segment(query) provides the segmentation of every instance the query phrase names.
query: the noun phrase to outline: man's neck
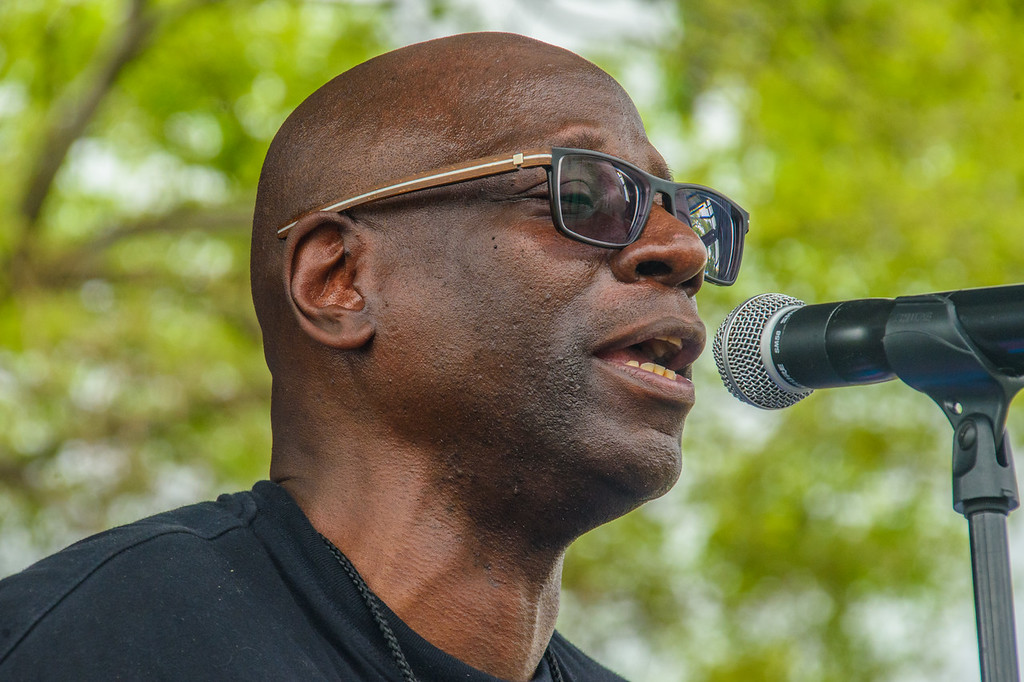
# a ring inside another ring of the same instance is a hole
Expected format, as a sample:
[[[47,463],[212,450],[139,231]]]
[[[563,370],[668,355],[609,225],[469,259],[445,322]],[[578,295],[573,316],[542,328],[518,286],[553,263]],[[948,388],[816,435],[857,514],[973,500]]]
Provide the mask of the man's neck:
[[[440,649],[485,672],[509,680],[531,680],[552,634],[558,611],[562,561],[562,550],[537,551],[512,533],[499,538],[476,527],[415,473],[416,468],[388,467],[387,481],[374,480],[371,472],[316,472],[316,477],[276,476],[303,510],[315,528],[333,542],[350,559],[371,589],[413,630]]]

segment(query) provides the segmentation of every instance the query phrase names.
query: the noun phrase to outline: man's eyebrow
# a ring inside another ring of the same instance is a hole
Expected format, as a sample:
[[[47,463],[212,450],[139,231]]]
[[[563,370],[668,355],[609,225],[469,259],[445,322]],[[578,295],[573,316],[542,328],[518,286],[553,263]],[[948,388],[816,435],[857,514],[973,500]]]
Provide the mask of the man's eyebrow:
[[[646,170],[650,173],[655,176],[672,182],[674,177],[672,171],[666,162],[658,155],[652,162],[650,167]],[[639,163],[634,164],[643,168],[643,164]]]
[[[582,130],[575,130],[563,137],[556,135],[554,146],[569,148],[584,149],[596,151],[602,149],[606,142],[605,137],[592,131]]]
[[[555,136],[552,146],[600,151],[605,148],[606,139],[603,135],[587,130],[574,130],[563,136]],[[671,169],[659,156],[649,168],[644,169],[658,177],[671,181],[673,177]],[[644,168],[643,160],[624,159]]]

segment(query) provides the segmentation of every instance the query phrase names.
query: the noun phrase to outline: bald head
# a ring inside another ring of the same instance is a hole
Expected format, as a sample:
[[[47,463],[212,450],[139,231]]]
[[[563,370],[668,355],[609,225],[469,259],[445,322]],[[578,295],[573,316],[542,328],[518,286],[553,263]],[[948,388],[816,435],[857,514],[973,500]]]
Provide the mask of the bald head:
[[[590,62],[559,47],[514,34],[476,33],[459,35],[412,45],[371,59],[334,78],[306,99],[287,119],[272,142],[261,174],[254,216],[251,269],[254,302],[264,333],[268,360],[274,370],[273,350],[281,333],[293,327],[286,320],[290,314],[280,276],[285,245],[275,236],[276,229],[307,210],[374,188],[412,174],[490,154],[549,144],[548,135],[572,113],[577,124],[586,125],[585,110],[579,107],[582,94],[596,98],[625,113],[622,133],[644,137],[643,126],[628,96],[612,78]]]

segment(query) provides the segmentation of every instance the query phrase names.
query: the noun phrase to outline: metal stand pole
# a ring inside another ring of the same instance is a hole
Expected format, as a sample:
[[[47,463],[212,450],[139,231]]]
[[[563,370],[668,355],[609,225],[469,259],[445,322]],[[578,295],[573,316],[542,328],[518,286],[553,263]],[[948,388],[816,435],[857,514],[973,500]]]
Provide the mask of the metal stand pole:
[[[1019,680],[1011,580],[1006,525],[1006,516],[1000,513],[981,511],[967,516],[969,524],[979,651],[982,680],[994,682],[1013,682]]]
[[[1005,430],[997,448],[991,423],[986,415],[974,414],[960,420],[954,440],[953,455],[953,482],[954,508],[965,516],[969,525],[974,593],[981,677],[983,682],[1018,682],[1020,678],[1016,643],[1014,609],[1006,523],[1007,514],[1017,506],[1016,480],[1008,437]]]

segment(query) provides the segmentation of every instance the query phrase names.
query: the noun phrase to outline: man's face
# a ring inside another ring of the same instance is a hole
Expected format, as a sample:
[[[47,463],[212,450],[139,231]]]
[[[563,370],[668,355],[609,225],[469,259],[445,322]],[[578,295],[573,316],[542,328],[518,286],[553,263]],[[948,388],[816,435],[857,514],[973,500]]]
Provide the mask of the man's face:
[[[436,449],[438,484],[459,489],[470,513],[506,516],[525,506],[530,519],[577,530],[574,526],[600,523],[668,490],[679,474],[681,425],[694,400],[687,369],[705,344],[693,296],[700,285],[705,253],[699,238],[656,205],[640,240],[623,250],[610,250],[573,241],[557,232],[551,221],[546,176],[542,169],[530,169],[439,191],[377,218],[384,223],[375,279],[377,297],[369,301],[379,322],[372,350],[378,364],[381,401],[401,436]],[[617,156],[659,175],[664,173],[662,159],[638,129],[635,111],[614,92],[590,94],[591,106],[536,120],[497,143],[492,153],[514,152],[533,146],[582,146]],[[674,380],[628,364],[657,358],[683,375]],[[546,504],[550,514],[536,514]]]

